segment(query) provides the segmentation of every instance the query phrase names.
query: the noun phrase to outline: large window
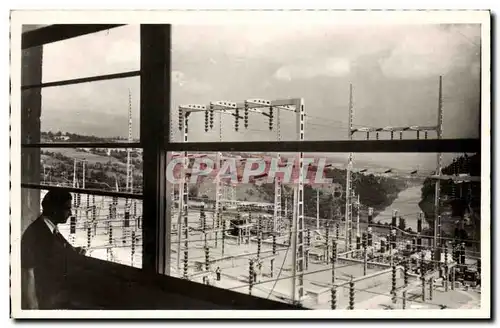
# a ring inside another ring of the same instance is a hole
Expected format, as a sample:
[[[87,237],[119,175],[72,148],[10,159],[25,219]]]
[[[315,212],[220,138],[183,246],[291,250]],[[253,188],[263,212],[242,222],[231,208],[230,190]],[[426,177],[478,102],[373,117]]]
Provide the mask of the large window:
[[[73,193],[72,215],[66,223],[59,226],[60,231],[73,245],[85,247],[87,256],[138,267],[142,264],[142,234],[141,229],[143,218],[142,204],[143,170],[142,149],[140,145],[139,126],[140,80],[139,76],[140,56],[139,26],[120,26],[56,42],[29,48],[23,50],[22,113],[25,123],[22,138],[24,216],[23,228],[41,212],[40,203],[47,191],[53,188],[65,188]],[[122,47],[127,47],[127,52],[121,52]]]
[[[432,276],[447,277],[480,271],[480,144],[471,140],[480,138],[480,25],[449,25],[401,26],[397,28],[368,26],[346,27],[323,25],[308,28],[278,25],[265,25],[265,33],[260,26],[172,26],[172,81],[170,141],[166,176],[170,206],[166,212],[171,221],[170,256],[171,275],[256,296],[318,309],[418,308],[457,308],[478,297],[477,289],[466,296],[443,285],[435,290],[435,301],[415,297]],[[432,50],[425,53],[409,44],[411,36],[436,40]],[[445,56],[459,53],[464,62],[450,63]],[[464,261],[456,257],[463,249]],[[355,306],[348,301],[355,297]]]
[[[480,25],[437,25],[388,27],[319,25],[311,28],[274,25],[263,27],[254,26],[154,25],[106,27],[77,27],[74,38],[41,46],[29,35],[23,56],[22,145],[23,228],[39,214],[41,197],[51,188],[67,189],[73,193],[73,216],[60,230],[72,243],[88,248],[88,256],[141,268],[203,284],[314,309],[459,308],[467,304],[478,308],[481,256],[480,178],[481,174],[481,96]],[[427,47],[410,47],[413,39],[436,40]],[[465,292],[456,287],[455,280],[473,286]],[[434,300],[420,293],[423,288],[433,288]],[[435,278],[443,284],[432,287]],[[85,29],[95,32],[81,36]],[[460,54],[460,61],[449,61]]]

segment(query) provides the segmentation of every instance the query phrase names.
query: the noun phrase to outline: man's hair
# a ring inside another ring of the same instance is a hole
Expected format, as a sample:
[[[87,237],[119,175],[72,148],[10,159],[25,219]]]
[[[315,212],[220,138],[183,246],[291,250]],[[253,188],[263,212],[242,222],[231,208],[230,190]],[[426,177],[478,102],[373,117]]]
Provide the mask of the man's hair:
[[[72,197],[70,193],[66,191],[58,190],[50,190],[44,197],[42,201],[42,207],[44,211],[56,208],[62,208],[66,202],[71,201]]]

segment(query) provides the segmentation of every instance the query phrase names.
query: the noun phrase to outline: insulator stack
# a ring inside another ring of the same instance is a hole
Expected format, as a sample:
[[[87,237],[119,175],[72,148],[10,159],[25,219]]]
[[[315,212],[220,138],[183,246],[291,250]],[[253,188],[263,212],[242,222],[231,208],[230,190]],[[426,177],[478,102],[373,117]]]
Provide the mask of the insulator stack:
[[[357,250],[361,249],[361,236],[357,235],[356,238],[356,248]]]
[[[333,262],[336,262],[337,256],[337,241],[333,242],[332,252],[332,256]]]
[[[339,240],[339,224],[337,221],[336,226],[336,240]]]
[[[391,289],[392,297],[392,302],[395,303],[396,303],[396,281],[397,283],[396,276],[396,267],[393,263],[392,270],[392,291]]]
[[[373,209],[374,208],[370,207],[368,209],[368,226],[370,227],[373,223]]]
[[[257,237],[257,258],[260,259],[261,248],[262,238],[262,233],[263,232],[259,231]]]
[[[214,125],[214,112],[213,107],[214,106],[210,105],[209,116],[209,121],[210,121],[209,123],[210,129],[213,129]]]
[[[249,117],[249,112],[248,105],[245,101],[244,110],[244,125],[245,129],[247,129],[249,125],[249,121],[248,123]]]
[[[406,230],[406,223],[405,218],[404,218],[400,216],[399,219],[399,229],[404,230]]]
[[[110,221],[108,228],[108,234],[109,240],[108,238],[109,245],[112,245],[113,243],[113,233],[112,224]]]
[[[379,140],[379,132],[376,132],[376,140]]]
[[[307,247],[310,247],[311,245],[311,233],[309,229],[307,231],[306,243],[307,241]]]
[[[368,130],[366,133],[366,140],[369,140],[370,138],[370,133]]]
[[[235,119],[234,124],[235,130],[236,132],[239,131],[239,110],[237,107],[235,110],[234,121]]]
[[[205,118],[204,120],[205,132],[208,132],[209,128],[209,115],[208,111],[205,111]]]
[[[368,247],[374,246],[373,245],[373,235],[372,228],[370,227],[368,227],[367,239],[367,243]]]
[[[210,251],[209,247],[205,247],[205,267],[207,271],[210,269],[210,256],[209,251]]]
[[[422,250],[420,254],[421,259],[420,263],[420,267],[422,278],[425,274],[425,267],[424,262],[425,258],[424,255],[425,257],[423,250]]]
[[[179,131],[182,131],[183,114],[183,110],[179,109],[178,114],[178,127]]]
[[[222,225],[222,244],[221,253],[221,257],[224,257],[225,244],[226,232],[226,221],[224,220],[221,221]]]
[[[391,140],[395,139],[394,138],[394,133],[392,130],[390,133]]]
[[[78,193],[76,199],[77,197],[77,207],[80,207],[81,201],[81,194]]]
[[[329,258],[329,238],[330,240],[329,233],[329,227],[328,222],[326,226],[325,237],[325,243],[326,255],[325,259],[328,264]]]
[[[87,223],[87,247],[90,248],[91,246],[91,228],[90,224]]]
[[[396,244],[397,240],[396,231],[397,230],[393,229],[391,231],[391,249],[396,249]]]
[[[397,227],[397,215],[398,211],[397,210],[393,210],[391,225],[391,228]]]
[[[362,236],[361,245],[365,250],[368,245],[367,244],[368,237],[367,233],[363,233]]]
[[[460,248],[460,264],[465,265],[465,243],[461,243]]]
[[[75,234],[76,232],[76,218],[75,216],[71,216],[70,219],[70,234]]]
[[[252,289],[254,281],[255,274],[254,267],[254,263],[252,259],[250,259],[249,262],[249,292],[250,296],[252,293]]]
[[[337,305],[336,288],[335,284],[331,289],[331,309],[334,310],[336,309]]]
[[[269,110],[269,130],[272,130],[273,128],[273,107],[270,107]]]
[[[425,131],[424,134],[424,138],[427,139],[428,139],[428,131]]]
[[[401,141],[403,138],[403,132],[401,131],[399,132],[400,138]]]
[[[385,253],[386,249],[385,240],[381,239],[380,242],[380,251],[381,253]]]
[[[184,249],[183,270],[183,278],[187,279],[188,277],[188,250],[186,249]]]
[[[137,203],[135,200],[133,203],[133,216],[136,217],[137,217]]]
[[[124,227],[126,228],[130,227],[130,213],[127,211],[126,210],[124,217]]]
[[[460,249],[458,245],[456,245],[453,249],[452,256],[454,261],[458,264],[459,264],[460,254]]]
[[[355,295],[354,282],[352,278],[351,279],[349,283],[349,310],[354,310]]]
[[[272,239],[272,251],[273,255],[276,255],[277,253],[276,235],[275,232],[274,234],[273,232]]]
[[[332,260],[332,280],[331,299],[331,307],[332,309],[336,309],[337,305],[336,291],[335,280],[335,275],[336,255],[336,242],[333,243]]]

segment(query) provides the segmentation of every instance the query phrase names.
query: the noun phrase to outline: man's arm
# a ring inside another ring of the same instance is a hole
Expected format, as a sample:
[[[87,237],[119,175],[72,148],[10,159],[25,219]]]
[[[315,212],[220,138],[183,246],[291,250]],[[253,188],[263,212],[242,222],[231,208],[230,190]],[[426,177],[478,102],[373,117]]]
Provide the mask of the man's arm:
[[[38,309],[38,302],[36,294],[35,280],[34,269],[32,268],[22,268],[21,273],[22,271],[22,304],[28,309]]]

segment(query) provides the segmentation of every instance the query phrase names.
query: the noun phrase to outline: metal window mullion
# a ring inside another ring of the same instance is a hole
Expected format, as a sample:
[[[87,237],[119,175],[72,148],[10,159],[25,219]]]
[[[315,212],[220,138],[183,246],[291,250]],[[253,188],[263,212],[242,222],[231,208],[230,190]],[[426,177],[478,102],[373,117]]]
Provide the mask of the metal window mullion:
[[[141,143],[143,147],[143,193],[144,197],[143,214],[143,269],[163,274],[170,274],[170,235],[171,225],[170,208],[166,203],[166,170],[168,146],[160,136],[170,136],[170,87],[171,65],[171,25],[152,25],[148,24],[140,26],[140,38],[141,56],[140,63],[141,77],[140,88],[141,92],[140,103],[140,125]]]

